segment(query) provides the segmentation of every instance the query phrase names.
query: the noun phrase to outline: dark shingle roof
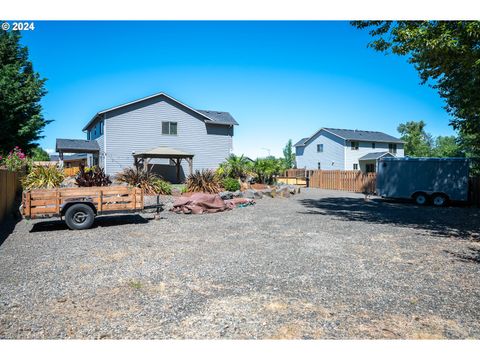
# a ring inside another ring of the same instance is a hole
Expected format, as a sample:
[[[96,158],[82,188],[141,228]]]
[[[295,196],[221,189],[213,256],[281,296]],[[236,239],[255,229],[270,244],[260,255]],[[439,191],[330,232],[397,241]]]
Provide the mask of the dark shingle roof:
[[[65,155],[64,156],[64,160],[79,160],[88,158],[86,153],[77,153],[79,154]],[[53,161],[59,161],[59,155],[57,154],[53,154],[51,155],[50,156],[50,160]]]
[[[403,143],[403,141],[399,139],[389,135],[382,132],[375,131],[355,130],[344,129],[328,128],[323,128],[323,129],[332,133],[342,138],[347,140],[362,141],[385,142],[396,143]]]
[[[304,138],[303,138],[293,145],[295,147],[300,146],[304,146],[306,141],[310,138],[306,137]]]
[[[56,139],[56,152],[62,151],[67,153],[70,152],[78,153],[79,152],[83,152],[87,153],[96,152],[100,150],[99,146],[97,142],[93,140],[66,139]]]
[[[210,119],[213,120],[213,123],[216,123],[224,125],[224,124],[229,125],[239,125],[231,115],[230,113],[226,112],[215,111],[205,110],[195,110],[198,112],[204,115]]]
[[[391,153],[387,152],[371,152],[373,153],[369,153],[359,158],[358,160],[376,160],[384,156],[394,157],[393,156]]]
[[[84,127],[81,131],[86,131],[89,127],[97,121],[99,115],[107,113],[111,111],[154,98],[159,97],[164,97],[186,108],[206,117],[206,122],[216,123],[222,125],[239,125],[234,119],[228,112],[210,111],[202,110],[204,111],[196,110],[185,104],[162,92],[155,94],[123,104],[107,109],[97,112],[92,118]]]

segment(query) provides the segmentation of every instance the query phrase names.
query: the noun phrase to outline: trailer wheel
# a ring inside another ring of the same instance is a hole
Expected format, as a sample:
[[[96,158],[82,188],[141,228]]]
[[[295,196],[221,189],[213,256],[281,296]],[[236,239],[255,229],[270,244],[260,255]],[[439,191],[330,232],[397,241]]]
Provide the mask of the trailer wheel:
[[[440,193],[436,194],[435,193],[432,197],[432,201],[434,206],[441,207],[446,205],[448,201],[448,197],[444,194]]]
[[[89,205],[83,204],[78,203],[73,205],[68,208],[65,214],[65,221],[68,227],[73,230],[81,230],[90,228],[93,224],[95,216],[94,212]]]
[[[417,205],[421,205],[422,206],[427,204],[428,199],[427,194],[422,192],[419,192],[415,194],[414,193],[413,198]]]

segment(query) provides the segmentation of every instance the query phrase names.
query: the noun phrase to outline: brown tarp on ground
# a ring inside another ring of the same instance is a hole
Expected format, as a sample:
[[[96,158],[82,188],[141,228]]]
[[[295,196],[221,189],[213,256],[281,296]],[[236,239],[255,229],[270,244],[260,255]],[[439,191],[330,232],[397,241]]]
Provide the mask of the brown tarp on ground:
[[[249,204],[253,203],[253,200],[240,198],[224,201],[218,194],[194,193],[192,195],[179,197],[174,203],[171,211],[178,213],[192,214],[213,213],[219,212],[232,209],[240,204]]]

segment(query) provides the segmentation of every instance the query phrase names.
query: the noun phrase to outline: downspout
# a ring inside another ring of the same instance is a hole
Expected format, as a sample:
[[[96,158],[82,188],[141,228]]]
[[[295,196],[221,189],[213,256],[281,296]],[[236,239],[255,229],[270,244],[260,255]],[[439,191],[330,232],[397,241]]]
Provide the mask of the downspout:
[[[107,144],[106,139],[107,133],[106,128],[107,130],[106,123],[106,113],[104,114],[103,127],[103,138],[104,144],[104,173],[107,174],[108,174],[107,169]]]

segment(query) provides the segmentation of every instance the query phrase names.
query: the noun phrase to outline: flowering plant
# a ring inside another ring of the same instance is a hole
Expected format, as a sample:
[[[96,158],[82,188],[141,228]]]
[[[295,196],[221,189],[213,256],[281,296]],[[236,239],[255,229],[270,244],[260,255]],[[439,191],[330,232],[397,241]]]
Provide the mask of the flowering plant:
[[[20,147],[16,146],[5,158],[0,158],[3,162],[7,169],[11,171],[18,171],[25,167],[29,164],[29,160],[25,154]]]

